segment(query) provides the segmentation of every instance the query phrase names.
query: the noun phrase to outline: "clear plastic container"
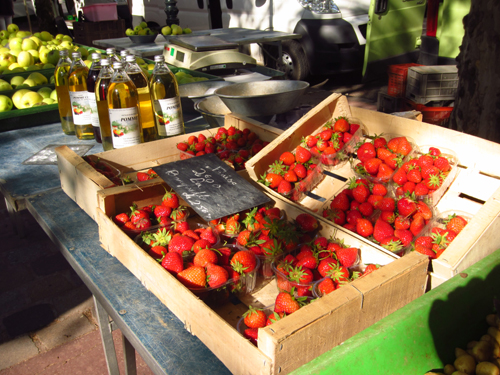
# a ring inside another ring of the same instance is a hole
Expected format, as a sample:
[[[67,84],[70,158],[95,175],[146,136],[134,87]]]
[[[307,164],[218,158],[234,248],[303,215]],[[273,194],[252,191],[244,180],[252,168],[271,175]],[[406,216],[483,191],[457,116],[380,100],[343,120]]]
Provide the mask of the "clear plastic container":
[[[374,183],[382,183],[388,185],[399,168],[394,169],[391,175],[384,178],[380,178],[371,175],[367,173],[363,174],[358,171],[357,168],[362,163],[358,158],[350,159],[351,168],[356,177],[361,178],[365,178]],[[402,164],[411,158],[415,153],[419,151],[419,148],[411,137],[398,134],[381,134],[388,142],[393,139],[399,137],[404,137],[408,140],[412,147],[412,151],[402,159]],[[372,140],[367,139],[368,142]]]

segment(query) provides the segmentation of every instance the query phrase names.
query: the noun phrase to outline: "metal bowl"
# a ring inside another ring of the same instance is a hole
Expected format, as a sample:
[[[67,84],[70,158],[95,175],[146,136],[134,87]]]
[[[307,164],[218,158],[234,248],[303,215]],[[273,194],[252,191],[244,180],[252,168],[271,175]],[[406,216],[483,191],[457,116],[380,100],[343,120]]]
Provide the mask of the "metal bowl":
[[[128,36],[133,43],[136,44],[154,43],[155,40],[158,34],[153,34],[155,35],[130,35]]]
[[[278,114],[286,112],[296,107],[301,96],[309,86],[309,83],[304,81],[278,80],[272,80],[247,83],[238,83],[216,89],[215,93],[227,106],[232,112],[248,116],[264,116]]]
[[[194,105],[196,111],[202,114],[204,118],[210,126],[210,127],[215,128],[224,126],[225,114],[232,113],[229,109],[219,97],[213,95],[199,100]]]
[[[194,105],[197,101],[206,97],[214,95],[214,92],[217,88],[233,84],[234,83],[226,81],[220,80],[222,81],[201,81],[183,84],[179,86],[179,90],[183,112],[188,113],[196,113]]]

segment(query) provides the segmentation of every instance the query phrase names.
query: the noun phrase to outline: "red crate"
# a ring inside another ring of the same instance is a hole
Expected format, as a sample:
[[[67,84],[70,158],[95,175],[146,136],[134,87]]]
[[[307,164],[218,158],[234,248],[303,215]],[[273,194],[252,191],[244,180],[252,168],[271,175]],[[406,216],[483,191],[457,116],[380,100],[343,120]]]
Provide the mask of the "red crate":
[[[441,126],[447,126],[453,107],[434,107],[416,103],[408,99],[403,101],[403,110],[405,111],[416,110],[422,113],[422,121],[425,122]]]
[[[395,97],[405,97],[406,87],[408,68],[414,66],[422,66],[421,64],[411,63],[402,64],[390,65],[388,69],[388,77],[389,75],[388,84],[388,95]]]

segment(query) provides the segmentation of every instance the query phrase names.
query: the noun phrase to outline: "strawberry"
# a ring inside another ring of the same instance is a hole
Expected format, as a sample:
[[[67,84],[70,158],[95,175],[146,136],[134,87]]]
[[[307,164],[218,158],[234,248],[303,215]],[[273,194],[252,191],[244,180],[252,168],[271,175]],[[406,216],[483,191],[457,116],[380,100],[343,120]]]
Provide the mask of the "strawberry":
[[[372,190],[372,194],[382,196],[382,197],[386,195],[387,193],[387,189],[385,185],[383,184],[377,183],[373,185]]]
[[[430,248],[432,247],[433,239],[431,236],[419,236],[415,241],[415,246],[418,245],[419,245]]]
[[[381,211],[385,211],[394,212],[395,210],[396,204],[394,198],[386,197],[381,199],[377,206],[377,208],[381,210]]]
[[[311,215],[307,213],[303,213],[298,215],[295,219],[295,221],[298,225],[301,230],[305,232],[310,232],[315,231],[318,227],[318,222],[316,218]]]
[[[399,169],[393,176],[392,178],[395,183],[400,186],[402,186],[408,181],[407,178],[406,172],[402,169]]]
[[[436,167],[443,172],[447,172],[451,170],[451,167],[448,160],[444,157],[440,156],[434,160],[434,166]]]
[[[333,131],[337,132],[341,132],[344,133],[349,131],[350,129],[350,127],[349,123],[346,118],[341,117],[337,119],[333,127]]]
[[[331,210],[332,209],[337,209],[341,211],[347,211],[349,208],[349,200],[348,196],[344,193],[340,193],[335,196],[330,205]]]
[[[367,160],[372,158],[376,156],[376,151],[374,145],[371,143],[367,142],[365,143],[364,143],[358,148],[357,153],[357,157],[360,161],[364,163]]]
[[[380,159],[375,157],[376,158],[371,158],[365,161],[363,164],[365,168],[366,172],[367,172],[371,175],[375,175],[378,173],[380,165],[384,162]]]
[[[287,196],[291,194],[293,188],[292,184],[288,181],[286,180],[282,180],[279,184],[277,188],[277,192],[282,195]]]
[[[114,217],[114,222],[119,225],[121,225],[125,224],[125,223],[130,221],[130,217],[125,213],[120,213]]]
[[[166,191],[166,192],[162,199],[162,205],[169,207],[172,209],[175,209],[179,207],[179,204],[178,197],[175,192],[171,191]]]
[[[398,253],[402,248],[403,246],[399,238],[395,236],[391,236],[383,239],[380,243],[381,246],[386,249],[394,253]]]
[[[190,237],[182,235],[175,235],[170,241],[168,245],[168,251],[171,252],[177,252],[181,254],[181,256],[183,252],[187,252],[191,251],[193,246],[195,242],[195,240]]]
[[[447,229],[456,233],[460,233],[462,230],[467,224],[467,220],[461,216],[460,215],[452,214],[453,215],[449,215],[445,222],[446,223],[446,227]]]
[[[264,179],[266,185],[273,189],[277,188],[283,179],[283,177],[278,174],[274,173],[267,173]]]
[[[154,215],[158,218],[163,217],[167,217],[171,215],[172,209],[173,208],[162,205],[159,205],[154,208]]]
[[[177,221],[179,222],[175,222],[174,227],[175,231],[182,233],[188,230],[189,230],[189,223],[186,221]]]
[[[144,172],[137,172],[137,180],[140,181],[144,181],[152,179],[152,177],[150,177],[150,175]]]
[[[346,214],[346,221],[351,224],[356,225],[358,220],[363,218],[362,214],[357,210],[348,210]]]
[[[411,231],[406,229],[397,229],[395,230],[394,231],[394,236],[398,238],[401,242],[403,246],[404,247],[409,246],[411,242],[413,239],[413,235]]]
[[[372,204],[368,202],[364,202],[359,205],[358,209],[362,214],[363,216],[368,217],[372,215],[374,211],[374,208]]]
[[[411,169],[407,174],[407,180],[412,182],[416,184],[421,182],[422,180],[422,178],[421,173],[419,169],[415,168],[416,169]]]
[[[397,207],[399,214],[405,217],[412,215],[413,213],[417,211],[417,206],[415,202],[411,199],[407,197],[404,197],[397,201]]]
[[[419,183],[417,184],[416,184],[414,189],[413,192],[414,192],[416,196],[420,196],[429,194],[429,190],[427,186],[423,183]]]
[[[200,235],[200,239],[203,239],[207,241],[212,245],[216,244],[218,240],[211,226],[206,227],[206,228],[199,230]]]
[[[295,151],[295,155],[296,161],[300,163],[304,163],[308,162],[311,158],[311,152],[304,148],[298,145]]]
[[[311,269],[297,265],[296,267],[292,267],[289,271],[288,276],[289,280],[299,284],[308,284],[312,282],[313,280],[313,274],[311,270]]]
[[[339,261],[341,265],[347,268],[348,268],[356,264],[357,264],[358,258],[359,249],[350,247],[352,248],[341,248],[337,250],[336,254]]]
[[[433,214],[431,209],[427,204],[422,201],[418,201],[417,206],[417,212],[418,212],[422,215],[424,219],[428,221],[429,220],[433,217]]]
[[[363,184],[356,183],[356,186],[352,189],[353,197],[356,201],[360,203],[365,202],[370,194],[368,187]]]
[[[311,148],[315,146],[317,144],[318,140],[319,139],[311,135],[308,135],[303,141],[306,143],[307,147]]]
[[[425,168],[433,165],[434,164],[434,160],[431,155],[426,154],[422,154],[417,160],[417,162],[420,167],[421,168]]]
[[[293,169],[288,171],[284,174],[284,180],[290,182],[294,182],[298,181],[298,177],[295,171]]]
[[[291,152],[287,151],[280,155],[279,160],[283,162],[284,165],[289,166],[295,163],[295,157]]]
[[[413,216],[409,229],[414,236],[416,236],[421,232],[425,225],[425,221],[423,217],[420,213],[418,213]]]
[[[245,325],[250,328],[257,328],[266,327],[267,317],[266,315],[262,309],[254,308],[250,305],[249,308],[243,315]]]
[[[193,259],[193,264],[196,266],[206,267],[208,263],[210,263],[217,264],[218,258],[216,252],[210,249],[200,249],[195,255]]]
[[[322,214],[324,218],[325,218],[333,222],[338,225],[344,225],[346,221],[346,217],[345,212],[338,209],[331,209],[329,208],[324,210]]]
[[[225,284],[228,280],[228,272],[222,266],[211,263],[206,264],[206,273],[208,286],[212,288],[216,288],[220,287]]]
[[[341,285],[347,283],[349,280],[350,275],[348,270],[347,268],[340,265],[337,265],[327,273],[327,277],[331,278],[335,283]]]
[[[296,267],[300,267],[304,268],[311,269],[311,270],[317,268],[318,264],[318,259],[313,255],[307,255],[299,260],[296,264]]]
[[[159,245],[155,245],[157,246],[151,246],[151,247],[148,252],[149,255],[156,259],[160,259],[167,253],[167,249],[163,246]]]
[[[248,339],[255,345],[257,345],[258,335],[258,328],[248,328],[244,330],[244,337]]]
[[[193,245],[193,250],[196,255],[201,249],[208,249],[211,247],[211,243],[208,241],[204,239],[198,239]]]
[[[176,252],[171,252],[173,253],[165,253],[162,259],[161,260],[161,266],[171,273],[171,274],[176,275],[184,269],[183,262],[183,260],[181,254]]]
[[[387,147],[391,152],[396,153],[398,152],[398,148],[401,141],[402,137],[395,137],[393,138],[387,142]]]
[[[282,312],[288,314],[290,314],[298,310],[300,307],[299,301],[296,300],[290,293],[286,292],[279,292],[276,298],[275,303],[274,311],[278,313]]]
[[[336,289],[336,285],[332,279],[330,278],[325,278],[325,279],[318,283],[318,290],[320,291],[321,295],[325,295],[330,293],[334,291]]]
[[[429,154],[433,156],[437,156],[441,155],[441,151],[438,148],[434,147],[430,147],[429,150]]]
[[[426,255],[430,257],[431,259],[435,259],[436,257],[436,252],[430,248],[420,245],[415,245],[415,249],[414,250],[424,255]]]
[[[368,220],[363,218],[359,218],[355,223],[356,227],[356,232],[360,235],[364,237],[367,237],[373,234],[374,230],[372,223]]]
[[[297,176],[298,179],[304,179],[307,175],[307,170],[303,164],[296,164],[293,170]]]
[[[241,274],[244,273],[250,273],[255,269],[257,262],[255,254],[253,252],[246,250],[241,250],[236,252],[231,259],[230,263],[234,270]]]
[[[410,142],[408,141],[406,137],[401,137],[401,139],[398,145],[397,152],[397,153],[402,155],[405,156],[409,154],[412,150],[412,146]]]
[[[380,215],[380,219],[390,224],[393,224],[396,218],[396,216],[394,212],[390,211],[382,211]]]
[[[379,170],[376,177],[381,181],[389,181],[390,177],[392,176],[394,172],[394,168],[391,168],[389,165],[385,164],[381,164],[379,168]]]
[[[381,265],[373,264],[368,264],[365,269],[362,276],[365,276],[371,273],[381,267],[379,266]]]
[[[394,225],[395,229],[409,229],[411,223],[409,218],[399,215],[395,218]]]
[[[184,285],[189,288],[201,288],[205,287],[206,283],[206,273],[204,268],[199,266],[190,266],[177,274],[177,279]]]
[[[380,219],[378,219],[375,224],[373,231],[373,235],[375,240],[379,242],[388,237],[389,237],[393,236],[394,232],[394,230],[390,224]]]

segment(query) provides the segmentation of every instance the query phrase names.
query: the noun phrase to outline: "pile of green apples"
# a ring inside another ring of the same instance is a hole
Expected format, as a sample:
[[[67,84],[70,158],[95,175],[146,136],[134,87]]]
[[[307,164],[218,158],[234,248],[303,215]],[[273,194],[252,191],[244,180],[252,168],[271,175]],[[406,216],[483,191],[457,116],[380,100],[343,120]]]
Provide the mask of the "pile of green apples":
[[[183,28],[176,24],[172,24],[171,26],[165,26],[161,29],[161,33],[164,35],[172,35],[191,34],[192,32],[193,31],[189,28]]]
[[[55,68],[59,59],[59,51],[66,48],[70,53],[76,51],[80,51],[84,60],[88,58],[90,51],[85,47],[73,45],[73,40],[70,36],[61,34],[54,36],[47,31],[37,32],[33,34],[28,31],[23,31],[15,24],[11,24],[7,26],[7,30],[0,31],[0,74]]]
[[[147,35],[154,35],[158,33],[154,31],[149,28],[146,22],[141,22],[140,24],[134,27],[134,29],[128,28],[125,32],[127,36],[142,35],[142,36]]]
[[[37,106],[48,105],[57,103],[57,94],[56,90],[49,87],[42,87],[35,91],[30,89],[23,88],[16,91],[11,98],[6,95],[0,95],[0,112],[6,112],[14,109],[24,109]]]

